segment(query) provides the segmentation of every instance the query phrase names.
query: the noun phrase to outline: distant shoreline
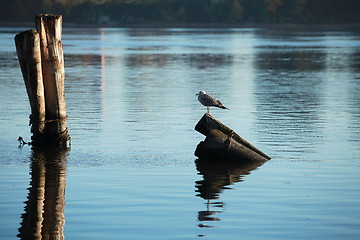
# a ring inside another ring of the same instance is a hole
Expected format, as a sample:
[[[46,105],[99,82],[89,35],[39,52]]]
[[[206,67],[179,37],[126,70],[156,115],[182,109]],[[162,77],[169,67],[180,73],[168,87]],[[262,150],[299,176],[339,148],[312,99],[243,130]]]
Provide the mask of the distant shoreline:
[[[111,23],[99,24],[77,23],[69,23],[63,22],[63,27],[66,28],[219,28],[217,29],[226,28],[320,28],[347,28],[360,27],[360,23],[336,24],[309,24],[287,23],[247,23],[235,24],[213,23],[162,23],[141,23],[127,24]],[[28,22],[24,23],[18,22],[0,22],[0,27],[24,27],[35,28],[35,23]]]

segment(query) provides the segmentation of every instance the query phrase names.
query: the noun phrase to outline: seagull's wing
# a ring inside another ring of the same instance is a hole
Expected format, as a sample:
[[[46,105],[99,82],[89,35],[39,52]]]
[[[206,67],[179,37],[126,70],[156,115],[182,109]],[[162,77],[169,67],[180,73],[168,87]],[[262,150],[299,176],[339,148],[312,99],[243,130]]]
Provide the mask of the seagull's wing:
[[[224,109],[229,109],[223,105],[219,100],[212,96],[208,94],[200,94],[198,98],[201,104],[202,104],[207,107],[213,106],[216,107]]]
[[[214,97],[210,95],[206,94],[202,94],[199,98],[199,101],[205,106],[215,106],[217,105],[219,101]]]
[[[213,106],[224,109],[230,109],[226,107],[219,101],[219,100],[215,98],[216,104],[217,105],[213,105]]]

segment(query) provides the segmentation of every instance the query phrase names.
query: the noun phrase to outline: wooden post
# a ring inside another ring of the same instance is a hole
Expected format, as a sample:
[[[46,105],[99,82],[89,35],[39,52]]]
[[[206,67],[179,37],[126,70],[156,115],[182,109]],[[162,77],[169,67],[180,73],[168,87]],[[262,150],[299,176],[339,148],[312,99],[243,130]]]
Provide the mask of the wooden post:
[[[59,15],[42,14],[35,17],[37,31],[33,30],[26,31],[16,35],[15,40],[17,52],[32,111],[30,119],[30,124],[32,124],[31,132],[33,133],[32,144],[36,146],[47,145],[52,145],[62,147],[68,147],[70,138],[66,124],[67,120],[66,109],[66,104],[64,92],[64,61],[62,44],[61,40],[62,34],[62,17]]]
[[[31,108],[30,123],[32,124],[31,131],[35,139],[39,139],[43,137],[45,125],[45,103],[43,82],[41,64],[40,41],[39,34],[34,30],[29,30],[24,32],[23,32],[16,35],[15,38],[16,49],[22,73],[30,103]]]
[[[64,80],[65,76],[63,52],[62,41],[61,42],[62,34],[62,15],[56,15],[42,14],[35,17],[36,28],[40,35],[40,43],[41,55],[42,71],[45,93],[45,100],[46,118],[47,124],[46,129],[48,137],[52,139],[59,139],[61,141],[67,141],[67,136],[65,136],[61,139],[63,135],[67,135],[66,118],[67,120],[66,109],[66,104],[64,92]]]
[[[224,134],[229,138],[231,138],[235,141],[247,148],[258,154],[268,160],[272,159],[267,155],[242,138],[231,129],[226,126],[216,119],[211,116],[211,115],[207,113],[203,115],[203,116],[199,121],[195,127],[195,131],[196,130],[206,136],[208,136],[214,128],[218,130]]]

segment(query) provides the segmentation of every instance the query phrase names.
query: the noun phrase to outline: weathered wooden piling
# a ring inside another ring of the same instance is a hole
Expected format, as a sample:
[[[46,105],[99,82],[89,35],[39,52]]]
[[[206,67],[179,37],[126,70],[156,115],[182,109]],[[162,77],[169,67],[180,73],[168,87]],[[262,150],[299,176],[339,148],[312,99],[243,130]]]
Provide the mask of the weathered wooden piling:
[[[44,14],[36,16],[35,21],[37,30],[40,35],[40,44],[42,71],[45,93],[45,99],[46,119],[49,123],[47,127],[47,133],[55,137],[66,130],[66,105],[64,91],[64,80],[65,76],[64,65],[63,50],[61,38],[62,38],[62,17],[59,15],[50,15]]]
[[[213,158],[218,159],[238,160],[255,161],[264,162],[270,159],[270,157],[264,153],[242,138],[231,129],[226,126],[219,121],[212,117],[210,114],[206,113],[199,121],[195,128],[199,132],[205,135],[206,137],[205,141],[200,142],[197,147],[195,153],[197,157]]]
[[[42,14],[35,17],[36,29],[23,32],[15,36],[15,42],[20,65],[29,98],[31,109],[30,124],[32,124],[31,132],[33,133],[32,142],[33,145],[40,145],[49,144],[64,147],[68,145],[70,138],[67,127],[66,103],[64,92],[64,80],[65,76],[63,50],[61,38],[62,38],[62,15],[56,15]]]
[[[43,80],[41,63],[40,42],[40,37],[38,32],[34,30],[29,30],[20,33],[15,36],[15,41],[18,58],[24,81],[29,99],[30,104],[31,108],[30,123],[32,124],[31,131],[34,135],[33,138],[38,139],[42,137],[44,133],[45,123],[45,102]]]

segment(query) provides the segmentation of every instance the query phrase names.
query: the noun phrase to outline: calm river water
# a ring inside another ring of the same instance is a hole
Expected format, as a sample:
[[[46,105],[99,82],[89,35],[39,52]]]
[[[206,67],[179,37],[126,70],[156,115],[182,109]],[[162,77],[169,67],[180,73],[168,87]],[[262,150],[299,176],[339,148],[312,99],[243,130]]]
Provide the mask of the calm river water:
[[[55,235],[69,239],[272,239],[360,239],[360,29],[337,28],[263,28],[225,29],[134,29],[112,28],[97,29],[63,28],[63,37],[66,71],[65,89],[69,132],[72,138],[71,150],[64,153],[36,153],[28,146],[18,147],[18,136],[30,141],[28,121],[30,109],[14,46],[14,35],[28,28],[0,28],[0,239],[16,239],[27,234]],[[270,161],[250,172],[243,169],[223,169],[218,166],[209,166],[208,171],[196,166],[194,152],[198,143],[205,138],[193,128],[206,111],[194,94],[203,89],[217,97],[231,110],[213,109],[212,115],[234,130],[244,138],[272,157]],[[45,164],[43,159],[55,159]]]

